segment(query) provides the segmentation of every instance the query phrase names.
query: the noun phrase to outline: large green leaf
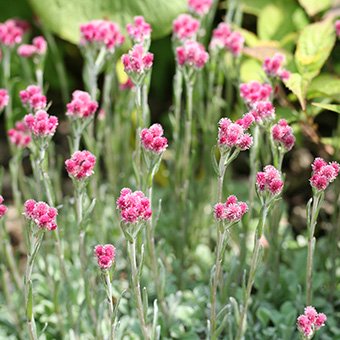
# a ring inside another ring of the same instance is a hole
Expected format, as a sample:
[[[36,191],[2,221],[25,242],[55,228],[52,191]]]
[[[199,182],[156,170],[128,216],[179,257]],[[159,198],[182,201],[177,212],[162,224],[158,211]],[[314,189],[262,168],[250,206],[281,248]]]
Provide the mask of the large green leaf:
[[[115,21],[123,28],[127,23],[132,21],[134,16],[142,14],[151,25],[153,29],[152,38],[159,38],[168,34],[171,30],[172,22],[178,14],[186,11],[187,7],[187,0],[88,0],[29,0],[32,7],[41,20],[50,30],[64,39],[74,43],[79,43],[79,25],[93,19],[109,19]]]
[[[305,101],[308,82],[302,78],[300,74],[296,73],[292,73],[287,81],[284,82],[287,88],[289,88],[297,97],[303,110],[307,109],[306,108],[306,99]]]
[[[303,78],[310,80],[317,76],[325,62],[328,58],[331,52],[335,42],[335,31],[333,25],[333,23],[329,20],[307,25],[302,31],[299,37],[295,54],[295,59],[298,70]]]
[[[335,112],[340,114],[340,105],[330,104],[316,103],[312,103],[313,106],[314,104],[314,106],[322,108],[329,111]]]
[[[340,101],[340,78],[328,73],[323,73],[313,79],[308,88],[307,95],[307,99],[325,97]]]
[[[329,8],[331,4],[331,1],[329,0],[299,0],[299,1],[301,5],[305,10],[309,16],[313,16],[318,13]]]

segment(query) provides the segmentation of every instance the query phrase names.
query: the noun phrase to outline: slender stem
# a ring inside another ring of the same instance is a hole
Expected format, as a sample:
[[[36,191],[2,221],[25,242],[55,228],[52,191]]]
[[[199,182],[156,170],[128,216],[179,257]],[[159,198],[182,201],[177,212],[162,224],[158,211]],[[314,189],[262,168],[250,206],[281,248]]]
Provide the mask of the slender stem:
[[[141,188],[141,180],[140,176],[141,172],[141,147],[140,136],[141,128],[143,123],[143,119],[142,114],[143,116],[142,99],[142,86],[140,85],[136,85],[136,95],[135,99],[136,103],[136,113],[137,115],[136,120],[137,124],[135,142],[135,164],[136,168],[135,175],[136,175],[137,187]]]
[[[43,70],[41,68],[37,67],[35,72],[36,76],[37,83],[40,88],[43,89]]]
[[[114,340],[115,336],[114,317],[114,310],[112,298],[112,289],[110,277],[110,274],[108,270],[105,270],[104,276],[105,280],[106,290],[109,307],[110,328],[110,340]]]
[[[256,180],[256,175],[258,171],[258,162],[257,158],[259,150],[260,144],[260,134],[259,127],[260,126],[256,125],[255,126],[253,134],[253,145],[251,149],[250,150],[250,198],[249,196],[250,203],[250,207],[249,211],[250,217],[252,216],[254,208],[255,199],[256,185],[255,186]]]
[[[173,138],[177,146],[178,144],[179,146],[180,129],[181,107],[181,102],[183,87],[183,77],[182,73],[180,69],[177,64],[176,69],[176,71],[174,81],[174,112],[175,122],[173,132]]]

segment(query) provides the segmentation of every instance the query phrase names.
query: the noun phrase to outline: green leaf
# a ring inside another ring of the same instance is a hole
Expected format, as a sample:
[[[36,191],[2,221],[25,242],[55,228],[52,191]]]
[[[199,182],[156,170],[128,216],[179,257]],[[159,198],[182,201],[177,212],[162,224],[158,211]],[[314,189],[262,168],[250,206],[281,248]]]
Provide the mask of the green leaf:
[[[339,93],[340,95],[340,78],[337,77],[331,74],[324,73],[313,79],[308,88],[307,95],[308,99],[312,98],[325,97],[334,99],[340,101]]]
[[[329,8],[331,4],[331,1],[329,0],[299,0],[299,2],[301,5],[305,10],[309,16],[313,16],[318,13]]]
[[[304,80],[299,73],[292,73],[287,81],[284,82],[287,88],[291,90],[297,97],[303,110],[307,109],[306,108],[306,104],[305,100],[307,87],[308,85],[308,81]]]
[[[312,103],[313,106],[314,104],[314,106],[322,108],[329,111],[335,112],[340,114],[340,105],[331,104],[315,103],[316,102]]]
[[[246,59],[246,60],[242,62],[240,69],[240,78],[242,82],[248,82],[254,80],[256,80],[262,82],[265,78],[265,74],[262,68],[262,66],[260,62],[254,59]]]
[[[302,31],[299,37],[295,54],[295,61],[299,72],[304,79],[310,80],[317,76],[325,62],[328,58],[335,43],[335,31],[333,25],[333,23],[329,20],[307,25]]]
[[[243,0],[242,2],[243,8],[245,13],[247,13],[255,15],[259,15],[264,7],[268,5],[272,0]]]
[[[173,20],[180,14],[187,10],[187,0],[174,0],[170,1],[166,0],[127,0],[61,0],[29,0],[32,7],[43,24],[53,32],[62,38],[73,43],[79,43],[79,25],[94,19],[109,19],[118,23],[122,29],[125,28],[126,24],[132,21],[134,16],[139,15],[143,15],[146,21],[150,23],[153,29],[152,38],[156,39],[164,36],[170,33]]]

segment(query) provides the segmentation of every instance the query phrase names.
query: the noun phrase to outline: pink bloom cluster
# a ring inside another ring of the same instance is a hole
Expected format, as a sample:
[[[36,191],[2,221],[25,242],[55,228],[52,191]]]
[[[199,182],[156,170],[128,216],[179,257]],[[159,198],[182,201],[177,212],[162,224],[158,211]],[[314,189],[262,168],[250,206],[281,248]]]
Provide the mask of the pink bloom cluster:
[[[35,115],[31,114],[26,115],[24,118],[24,122],[30,131],[30,132],[36,136],[41,137],[53,136],[55,132],[58,125],[58,117],[51,115],[50,117],[47,112],[43,110],[38,110]]]
[[[9,95],[7,90],[5,89],[0,89],[0,111],[1,111],[8,105],[9,99]]]
[[[0,24],[0,43],[6,46],[12,47],[17,44],[21,43],[23,35],[27,30],[29,26],[28,25],[25,21],[14,19],[10,19]]]
[[[116,251],[115,247],[111,244],[107,244],[105,245],[99,245],[95,246],[94,252],[97,259],[98,264],[101,269],[109,269],[112,265],[114,261],[115,257],[115,251]]]
[[[2,218],[6,213],[8,209],[3,203],[4,201],[3,196],[0,195],[0,218]]]
[[[311,306],[307,306],[304,310],[304,314],[300,315],[297,319],[297,326],[299,331],[305,336],[309,338],[311,338],[315,331],[319,330],[320,328],[324,326],[327,319],[326,315],[323,313],[318,313],[315,308]]]
[[[316,189],[320,191],[325,190],[331,182],[335,180],[339,173],[340,169],[340,165],[336,162],[332,162],[328,163],[321,158],[316,158],[312,165],[312,176],[310,180],[311,186]]]
[[[66,115],[76,118],[85,118],[92,117],[95,113],[98,107],[98,103],[96,101],[92,100],[90,94],[84,91],[77,90],[72,93],[72,100],[71,102],[67,104],[67,110]]]
[[[142,193],[144,192],[138,191],[132,192],[132,190],[128,188],[123,188],[120,193],[120,196],[117,200],[116,204],[121,213],[121,218],[123,222],[128,223],[132,223],[130,224],[136,223],[141,220],[147,220],[151,217],[152,213],[149,199]]]
[[[133,48],[126,54],[122,55],[122,64],[123,62],[125,72],[129,74],[136,74],[138,75],[146,73],[152,67],[153,63],[153,59],[154,57],[152,53],[145,51],[142,44],[138,44],[133,46]]]
[[[42,93],[42,89],[38,86],[34,85],[30,85],[24,90],[20,91],[20,93],[19,93],[21,101],[24,106],[28,106],[30,109],[35,110],[40,110],[45,108],[47,103],[47,101],[46,97]]]
[[[244,44],[244,37],[240,33],[235,31],[233,33],[230,27],[227,23],[220,23],[215,30],[214,28],[212,39],[210,43],[210,48],[213,50],[225,49],[230,51],[234,56],[238,56],[241,52]]]
[[[29,58],[33,56],[38,55],[40,56],[45,54],[47,49],[47,43],[43,36],[37,36],[32,40],[32,44],[24,44],[20,46],[19,47],[17,51],[19,56],[27,58]]]
[[[252,81],[248,83],[242,83],[240,86],[240,95],[245,101],[247,103],[251,105],[259,101],[266,101],[269,99],[272,92],[272,87],[268,84],[266,83],[262,84],[257,81]]]
[[[200,16],[202,16],[208,13],[212,5],[213,0],[188,0],[188,2],[189,10],[195,13]]]
[[[14,128],[11,129],[7,132],[10,142],[18,147],[24,148],[28,146],[31,141],[31,135],[29,130],[26,125],[23,121],[21,121],[16,123]]]
[[[256,184],[259,191],[262,192],[266,191],[273,195],[277,195],[281,193],[284,184],[281,177],[281,173],[273,166],[272,165],[268,165],[264,167],[264,171],[262,172],[258,172],[256,178]]]
[[[267,101],[256,101],[252,106],[252,108],[250,112],[253,116],[256,122],[259,123],[263,123],[274,118],[275,118],[275,109],[271,102]]]
[[[200,25],[199,21],[188,14],[180,14],[173,22],[173,34],[175,38],[182,42],[186,40],[191,39],[195,37],[199,29]]]
[[[153,124],[149,129],[145,128],[141,131],[140,136],[142,145],[145,149],[157,154],[159,154],[163,153],[166,149],[168,145],[168,143],[167,138],[163,136],[163,131],[164,133],[162,126],[159,124]]]
[[[99,47],[104,45],[109,50],[113,52],[115,48],[123,43],[125,39],[121,33],[117,24],[113,22],[106,20],[94,20],[80,26],[81,38],[81,44],[95,44]]]
[[[37,202],[32,199],[28,199],[24,205],[25,211],[24,213],[26,217],[34,222],[39,228],[43,228],[49,230],[55,230],[57,227],[56,218],[58,214],[57,209],[50,206],[44,202]]]
[[[290,76],[290,72],[283,68],[283,65],[285,61],[285,57],[283,54],[277,53],[271,58],[268,57],[264,59],[263,68],[268,77],[278,77],[282,79],[280,80],[288,80]]]
[[[92,175],[94,167],[96,162],[96,158],[90,151],[85,150],[83,151],[77,151],[73,154],[71,158],[65,161],[65,166],[68,173],[70,177],[80,180],[84,179]]]
[[[250,148],[253,142],[253,139],[250,134],[246,133],[245,130],[253,123],[253,119],[250,115],[246,115],[241,119],[234,123],[228,118],[222,118],[219,122],[218,139],[218,143],[220,147],[232,148],[233,147],[239,148],[241,150],[246,150]]]
[[[295,138],[293,134],[292,128],[288,125],[288,122],[284,119],[280,119],[279,122],[272,127],[272,134],[273,140],[283,146],[286,150],[286,151],[290,151],[293,147],[295,143]]]
[[[335,28],[337,37],[340,37],[340,20],[337,20],[335,23]]]
[[[214,207],[214,216],[216,220],[231,222],[235,222],[239,221],[248,210],[248,205],[244,202],[239,202],[236,196],[232,195],[227,198],[227,199],[225,203],[217,203]]]
[[[135,19],[133,24],[130,23],[126,25],[126,28],[128,33],[130,37],[134,42],[135,43],[142,43],[147,40],[149,40],[151,35],[152,29],[150,24],[145,21],[143,16],[137,16],[133,18]]]
[[[209,59],[209,55],[201,44],[195,41],[185,41],[183,45],[176,48],[176,54],[178,65],[182,66],[194,67],[198,69],[202,69]]]

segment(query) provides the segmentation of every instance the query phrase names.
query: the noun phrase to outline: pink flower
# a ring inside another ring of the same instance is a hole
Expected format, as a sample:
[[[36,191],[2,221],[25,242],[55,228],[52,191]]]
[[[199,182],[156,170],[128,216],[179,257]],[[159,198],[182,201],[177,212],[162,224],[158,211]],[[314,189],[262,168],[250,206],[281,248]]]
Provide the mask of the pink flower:
[[[3,196],[0,195],[0,218],[2,218],[6,213],[8,209],[3,203],[4,201]]]
[[[248,205],[244,202],[238,202],[238,199],[233,195],[228,197],[226,202],[224,203],[217,203],[214,208],[214,215],[216,220],[229,222],[238,222],[248,210]]]
[[[304,313],[297,318],[297,327],[298,329],[305,337],[312,338],[315,332],[325,325],[325,323],[327,319],[326,315],[322,313],[317,313],[316,309],[311,306],[309,306],[305,308]]]
[[[196,35],[199,29],[200,25],[199,21],[188,14],[180,14],[173,22],[173,34],[175,38],[183,42],[184,40],[195,38]]]
[[[268,57],[264,59],[263,68],[268,77],[278,77],[282,79],[282,80],[286,80],[289,78],[290,74],[288,71],[283,68],[283,64],[285,63],[285,57],[282,53],[277,53],[271,58]]]
[[[245,130],[249,129],[249,128],[255,121],[255,120],[254,116],[250,113],[246,113],[244,116],[236,121],[236,124],[241,125]]]
[[[121,33],[117,24],[113,22],[106,20],[94,20],[80,26],[81,38],[81,44],[84,45],[90,44],[91,45],[100,47],[102,46],[106,46],[106,48],[112,52],[119,46],[124,42],[125,38]]]
[[[24,34],[27,29],[27,24],[23,21],[18,20],[14,19],[10,19],[0,24],[0,43],[6,46],[12,47],[17,44],[21,43]]]
[[[310,322],[310,323],[314,323],[316,320],[316,318],[318,314],[315,308],[311,306],[306,306],[308,307],[305,307],[304,311],[304,315],[307,317]]]
[[[134,85],[133,81],[129,78],[124,83],[120,84],[119,88],[121,91],[128,90],[132,89],[134,86]]]
[[[127,24],[126,27],[128,33],[130,37],[134,42],[135,43],[142,43],[147,40],[150,40],[150,38],[152,30],[151,25],[146,22],[145,21],[143,16],[137,16],[133,18],[135,19],[133,24]]]
[[[177,63],[181,66],[194,67],[197,69],[202,69],[207,62],[209,58],[209,54],[207,53],[202,45],[194,41],[185,41],[182,46],[176,48]]]
[[[29,58],[33,56],[36,52],[36,50],[35,46],[28,44],[23,44],[19,46],[17,50],[18,55],[25,58]]]
[[[239,56],[243,48],[245,39],[244,38],[239,32],[232,32],[228,38],[226,40],[226,46],[234,56]]]
[[[27,219],[32,220],[39,228],[43,228],[49,230],[55,230],[57,227],[56,219],[58,212],[56,208],[50,207],[44,202],[37,202],[32,199],[30,199],[25,202],[24,207],[25,209],[24,213]]]
[[[287,121],[283,119],[280,119],[278,123],[273,126],[271,131],[273,140],[280,145],[281,145],[287,150],[285,151],[290,151],[293,147],[295,143],[295,138],[293,134],[292,128],[288,125]]]
[[[240,95],[245,101],[247,103],[251,105],[259,101],[268,101],[272,92],[272,87],[268,84],[262,84],[256,81],[252,81],[248,83],[244,83],[240,85]]]
[[[313,331],[312,328],[312,324],[309,320],[307,316],[303,315],[300,315],[297,320],[297,324],[299,331],[303,333],[304,335],[308,337],[312,335]]]
[[[96,158],[93,154],[86,150],[82,151],[77,151],[73,154],[71,158],[65,161],[66,169],[70,177],[74,178],[78,180],[82,180],[87,178],[93,174],[93,170],[96,162]]]
[[[32,40],[33,46],[35,46],[37,54],[42,55],[46,53],[47,47],[47,43],[44,37],[42,36],[37,36]]]
[[[16,123],[14,128],[11,129],[7,132],[10,142],[18,147],[23,148],[27,147],[30,143],[31,141],[31,134],[25,123],[22,121]]]
[[[67,110],[66,115],[67,115],[74,118],[86,118],[94,116],[95,113],[98,107],[98,103],[96,101],[92,100],[90,95],[87,92],[83,91],[77,90],[72,93],[72,100],[71,102],[67,104]]]
[[[316,330],[324,326],[326,321],[327,321],[327,317],[326,316],[324,313],[318,313],[317,317],[316,315],[315,324],[314,322]]]
[[[338,175],[340,170],[340,165],[336,162],[332,162],[327,164],[322,158],[316,158],[312,165],[312,175],[310,181],[311,186],[317,190],[321,191],[326,189],[330,183],[334,181]]]
[[[95,246],[94,251],[98,264],[101,269],[109,269],[112,265],[115,259],[115,251],[116,251],[115,247],[111,244],[107,244],[105,245],[99,245]]]
[[[252,109],[250,112],[253,116],[254,118],[257,123],[263,123],[274,118],[275,118],[275,109],[271,102],[267,101],[258,101],[253,104]]]
[[[200,16],[202,16],[208,13],[212,5],[212,0],[188,0],[189,9],[193,12]]]
[[[9,99],[9,95],[7,90],[5,89],[0,89],[0,111],[1,111],[8,105]]]
[[[40,87],[35,85],[30,85],[24,90],[20,91],[20,93],[19,93],[22,104],[32,110],[41,110],[45,108],[47,103],[47,101],[46,96],[43,95]]]
[[[121,191],[120,196],[117,200],[116,204],[118,209],[119,209],[121,214],[121,218],[124,223],[128,223],[133,224],[138,222],[147,220],[151,217],[152,213],[149,199],[140,191],[131,192],[133,191],[128,188],[123,188]]]
[[[160,154],[164,152],[167,148],[168,144],[167,138],[163,137],[163,129],[161,125],[159,124],[154,124],[148,129],[146,128],[141,131],[140,135],[142,146],[147,150],[152,152],[156,154]]]
[[[337,20],[335,23],[335,28],[337,37],[340,37],[340,20]]]
[[[281,193],[284,184],[282,180],[281,174],[275,167],[271,165],[268,165],[264,167],[264,171],[263,172],[259,172],[257,173],[256,182],[257,188],[259,192],[264,192],[264,191],[268,192],[272,195],[277,195]]]
[[[43,36],[38,36],[33,39],[32,44],[24,44],[20,46],[19,47],[17,51],[19,56],[27,58],[29,58],[33,56],[38,55],[40,56],[45,54],[47,49],[47,43]]]
[[[122,60],[124,67],[125,72],[130,75],[140,75],[144,74],[149,70],[150,70],[153,64],[153,54],[145,51],[143,45],[139,44],[133,46],[133,48],[126,54],[122,55]]]
[[[248,115],[245,120],[241,119],[234,123],[228,118],[223,118],[219,121],[218,140],[219,147],[226,148],[231,148],[235,147],[241,150],[245,150],[250,148],[253,142],[251,135],[245,132],[246,129],[242,126],[249,126],[249,122],[246,123],[246,120],[248,120]]]
[[[47,112],[43,110],[38,110],[35,115],[31,114],[26,115],[24,118],[24,122],[31,133],[38,137],[44,137],[53,136],[55,132],[58,125],[58,117],[51,115],[50,117]]]

